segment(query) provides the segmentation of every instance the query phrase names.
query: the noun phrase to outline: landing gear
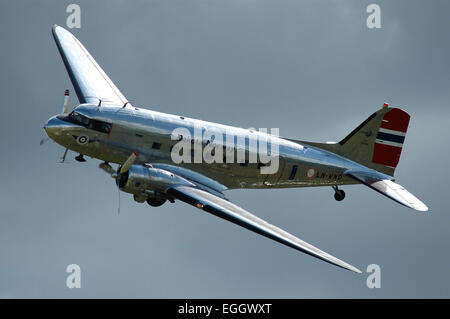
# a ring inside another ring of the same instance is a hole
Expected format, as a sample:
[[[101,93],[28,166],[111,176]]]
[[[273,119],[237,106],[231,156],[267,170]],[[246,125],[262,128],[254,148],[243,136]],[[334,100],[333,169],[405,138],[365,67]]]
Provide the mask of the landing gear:
[[[76,160],[79,162],[86,162],[86,160],[81,153],[79,155],[75,157],[75,161]]]
[[[335,191],[334,197],[336,201],[342,201],[345,197],[345,192],[342,190],[337,188],[339,187],[336,186],[332,186],[332,187]]]
[[[134,194],[133,197],[136,202],[140,203],[144,203],[146,201],[146,197],[142,196],[139,196]]]
[[[166,199],[164,198],[147,198],[146,200],[149,205],[153,207],[158,207],[162,205],[166,202]]]

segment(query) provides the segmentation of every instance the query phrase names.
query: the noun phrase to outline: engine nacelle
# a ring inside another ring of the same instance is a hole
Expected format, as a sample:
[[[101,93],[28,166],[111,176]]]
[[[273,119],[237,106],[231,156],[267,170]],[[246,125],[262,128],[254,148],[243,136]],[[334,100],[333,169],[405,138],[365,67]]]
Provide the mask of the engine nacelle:
[[[192,186],[193,184],[187,180],[168,171],[162,169],[154,168],[149,165],[132,165],[127,172],[119,174],[116,179],[116,183],[122,191],[136,195],[138,198],[147,197],[159,197],[159,194],[164,194],[166,189],[173,185],[188,185]]]

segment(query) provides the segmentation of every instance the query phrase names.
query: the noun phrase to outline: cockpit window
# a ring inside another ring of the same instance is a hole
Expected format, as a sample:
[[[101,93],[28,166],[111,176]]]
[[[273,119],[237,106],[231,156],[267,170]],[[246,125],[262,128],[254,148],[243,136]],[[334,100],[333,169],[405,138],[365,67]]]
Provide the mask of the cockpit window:
[[[89,124],[89,118],[88,118],[81,114],[77,112],[74,111],[69,114],[69,117],[74,123],[79,124],[83,126],[88,126]]]
[[[109,134],[111,130],[111,124],[109,123],[93,119],[91,119],[77,112],[73,111],[72,112],[63,118],[61,118],[61,119],[90,129],[104,133]]]
[[[88,128],[91,129],[108,134],[110,132],[111,128],[111,124],[104,122],[96,120],[91,120],[93,119],[89,120]]]

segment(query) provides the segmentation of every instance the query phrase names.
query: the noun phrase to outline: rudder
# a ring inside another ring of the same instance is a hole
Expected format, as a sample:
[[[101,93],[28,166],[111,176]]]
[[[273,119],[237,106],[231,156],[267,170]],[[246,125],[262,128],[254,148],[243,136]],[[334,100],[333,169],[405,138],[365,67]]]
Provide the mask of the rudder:
[[[397,108],[393,108],[385,114],[382,120],[375,142],[372,162],[395,168],[398,164],[400,157],[410,118],[409,114],[402,110]]]

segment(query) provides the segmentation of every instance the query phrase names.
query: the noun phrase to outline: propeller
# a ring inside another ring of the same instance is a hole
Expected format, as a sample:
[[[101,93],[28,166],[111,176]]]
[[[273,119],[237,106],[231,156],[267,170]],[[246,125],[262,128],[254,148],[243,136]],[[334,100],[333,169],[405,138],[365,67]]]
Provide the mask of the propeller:
[[[46,138],[41,139],[40,144],[41,146],[45,143],[51,138],[48,137]]]
[[[119,174],[126,173],[129,169],[134,163],[136,159],[139,154],[138,150],[134,151],[136,152],[133,152],[121,167],[119,171]]]
[[[62,111],[61,113],[63,114],[67,114],[68,112],[69,96],[69,91],[70,90],[66,89],[64,94],[64,98],[63,102]]]
[[[123,164],[119,166],[117,170],[114,170],[108,162],[104,162],[99,164],[99,168],[101,169],[112,176],[113,178],[117,178],[120,174],[126,173],[134,163],[139,154],[139,153],[138,149],[131,154]]]
[[[64,93],[64,97],[61,114],[66,114],[68,113],[69,97],[69,91],[67,88]],[[41,146],[45,143],[51,138],[48,137],[46,138],[41,139],[40,144]],[[65,160],[66,155],[68,150],[66,149],[61,161],[62,164]]]
[[[115,179],[116,179],[116,183],[118,191],[118,214],[120,214],[120,189],[118,180],[119,180],[121,174],[126,173],[134,163],[139,154],[139,150],[137,150],[133,152],[121,166],[119,166],[117,170],[114,170],[109,163],[105,162],[99,164],[99,168],[100,168],[110,175]]]
[[[64,97],[62,109],[62,114],[66,114],[68,113],[69,97],[69,89],[66,89],[64,95]],[[65,161],[68,150],[68,148],[66,148],[64,153],[61,159],[60,163],[64,163]]]
[[[105,171],[105,172],[110,174],[113,178],[116,178],[115,174],[116,175],[117,175],[116,170],[115,170],[106,162],[102,162],[104,163],[99,164],[99,168],[100,168]]]
[[[60,163],[64,163],[68,152],[68,148],[66,148],[64,153],[61,159]]]

